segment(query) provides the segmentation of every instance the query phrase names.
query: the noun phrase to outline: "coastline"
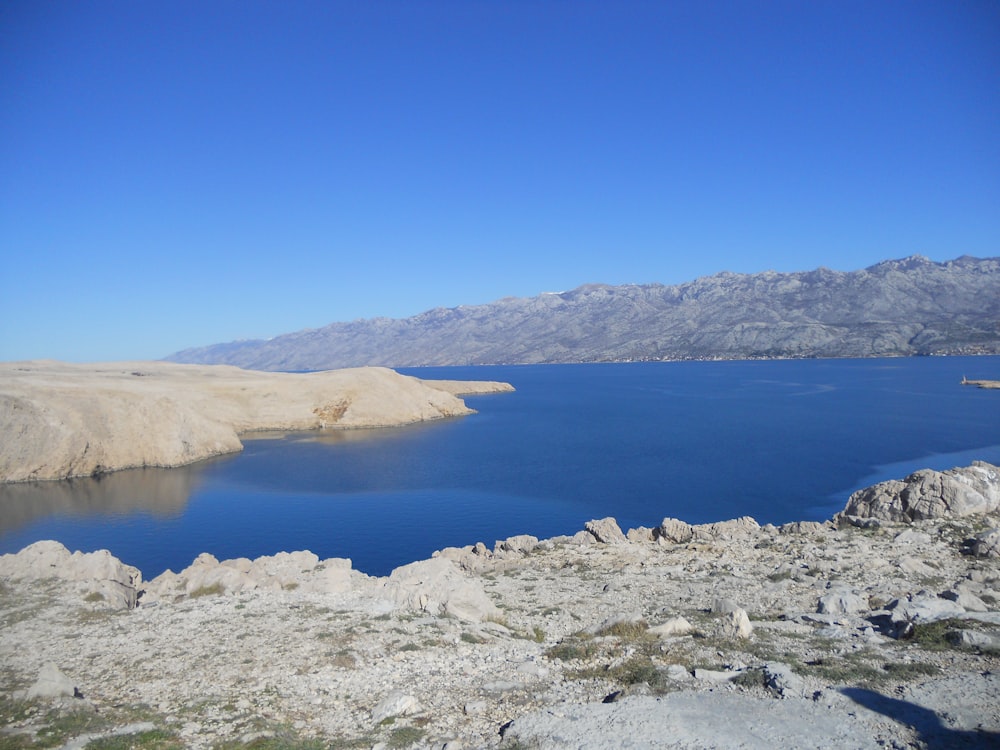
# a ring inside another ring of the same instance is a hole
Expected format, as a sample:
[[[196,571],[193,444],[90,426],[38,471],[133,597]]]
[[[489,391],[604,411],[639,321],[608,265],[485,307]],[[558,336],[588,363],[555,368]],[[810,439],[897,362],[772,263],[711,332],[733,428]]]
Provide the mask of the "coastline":
[[[48,361],[0,363],[0,429],[18,439],[0,443],[0,482],[40,481],[99,475],[128,468],[181,466],[243,450],[241,435],[268,430],[297,431],[388,427],[475,413],[455,394],[503,393],[514,390],[508,383],[424,381],[381,367],[306,373],[265,373],[224,366],[183,365],[163,362],[124,362],[81,365]]]
[[[594,520],[576,534],[544,540],[523,536],[447,549],[376,579],[352,570],[350,560],[319,560],[308,551],[224,562],[202,554],[186,569],[142,584],[140,572],[104,553],[72,554],[46,542],[0,558],[4,716],[5,732],[31,733],[76,716],[95,736],[153,733],[185,747],[280,747],[563,748],[748,746],[873,747],[889,745],[992,747],[1000,738],[1000,561],[969,544],[1000,525],[1000,468],[980,463],[954,472],[921,472],[861,490],[834,520],[761,527],[750,518],[694,526],[669,518],[655,529],[621,530],[613,518]],[[948,486],[974,488],[977,498],[956,506]]]
[[[1000,381],[996,380],[970,380],[963,378],[961,385],[968,385],[986,389],[1000,389]]]

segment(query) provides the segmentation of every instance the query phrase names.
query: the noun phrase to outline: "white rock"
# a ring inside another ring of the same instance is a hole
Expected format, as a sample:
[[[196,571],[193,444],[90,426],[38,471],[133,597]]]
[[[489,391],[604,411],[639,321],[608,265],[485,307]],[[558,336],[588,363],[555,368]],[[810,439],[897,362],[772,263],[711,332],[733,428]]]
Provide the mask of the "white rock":
[[[54,698],[66,696],[72,697],[76,695],[77,688],[73,681],[62,672],[55,664],[50,662],[45,665],[40,671],[36,682],[27,690],[27,699],[40,698]]]
[[[468,622],[479,622],[500,617],[500,611],[485,593],[479,580],[470,578],[446,558],[432,558],[396,568],[383,583],[383,591],[397,606],[438,615],[447,614]]]
[[[693,631],[693,627],[689,621],[682,617],[676,617],[670,619],[659,625],[655,626],[649,628],[649,632],[661,638],[666,638],[689,635]]]
[[[847,588],[838,588],[819,598],[817,612],[823,614],[851,614],[869,611],[868,598]]]
[[[733,639],[748,639],[752,634],[753,628],[746,611],[742,608],[738,608],[728,614],[723,616],[722,630],[722,634],[726,637]]]
[[[993,528],[976,535],[970,549],[972,554],[979,557],[1000,557],[1000,528]]]
[[[372,712],[372,719],[377,724],[388,718],[411,715],[418,712],[421,708],[418,700],[413,696],[399,691],[390,694],[376,705]]]
[[[607,517],[602,519],[588,521],[585,525],[585,530],[591,534],[599,543],[610,544],[623,544],[628,542],[628,541],[615,519],[611,517]]]

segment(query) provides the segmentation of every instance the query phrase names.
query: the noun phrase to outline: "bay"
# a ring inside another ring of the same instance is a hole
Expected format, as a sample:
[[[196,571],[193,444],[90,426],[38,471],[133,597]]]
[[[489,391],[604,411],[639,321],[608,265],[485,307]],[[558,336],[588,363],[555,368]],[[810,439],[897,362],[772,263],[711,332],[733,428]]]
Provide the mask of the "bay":
[[[151,577],[168,568],[178,571],[206,550],[222,559],[306,548],[324,557],[350,557],[357,569],[377,576],[440,549],[526,533],[544,537],[577,532],[588,519],[615,516],[623,528],[656,525],[667,515],[697,524],[748,515],[763,523],[826,519],[841,508],[852,490],[924,467],[943,469],[980,459],[1000,463],[1000,392],[960,386],[961,378],[1000,378],[1000,357],[599,364],[400,369],[422,378],[504,380],[518,391],[466,399],[477,415],[394,429],[252,436],[243,453],[180,468],[123,471],[97,478],[0,486],[0,552],[11,552],[40,539],[57,539],[71,549],[106,549]]]

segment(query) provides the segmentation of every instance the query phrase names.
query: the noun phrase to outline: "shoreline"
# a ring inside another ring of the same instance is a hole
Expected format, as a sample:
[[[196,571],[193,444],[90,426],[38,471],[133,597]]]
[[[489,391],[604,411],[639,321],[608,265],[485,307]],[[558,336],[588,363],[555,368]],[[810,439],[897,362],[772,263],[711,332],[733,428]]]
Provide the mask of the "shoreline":
[[[1000,735],[1000,557],[1000,468],[980,462],[947,472],[921,471],[860,490],[833,520],[761,527],[750,517],[694,526],[668,517],[658,527],[622,531],[611,517],[592,521],[574,535],[541,540],[526,535],[444,550],[377,579],[352,570],[349,560],[320,560],[306,551],[222,562],[202,554],[185,570],[142,583],[140,572],[104,553],[79,554],[46,542],[0,558],[0,611],[6,634],[0,643],[3,731],[31,735],[56,722],[82,721],[96,735],[157,733],[180,746],[243,748],[340,746],[362,748],[572,748],[748,746],[873,747],[888,745],[993,747]],[[975,490],[956,505],[955,487]]]
[[[512,392],[510,384],[493,382],[425,381],[384,368],[364,368],[306,373],[268,373],[225,366],[206,366],[156,362],[122,362],[87,365],[40,361],[0,364],[0,426],[6,434],[18,435],[18,440],[0,443],[0,482],[47,481],[101,475],[129,468],[184,466],[244,449],[240,436],[262,431],[316,431],[398,426],[475,413],[457,395]]]
[[[973,386],[985,389],[1000,389],[1000,380],[970,380],[963,378],[961,384]]]

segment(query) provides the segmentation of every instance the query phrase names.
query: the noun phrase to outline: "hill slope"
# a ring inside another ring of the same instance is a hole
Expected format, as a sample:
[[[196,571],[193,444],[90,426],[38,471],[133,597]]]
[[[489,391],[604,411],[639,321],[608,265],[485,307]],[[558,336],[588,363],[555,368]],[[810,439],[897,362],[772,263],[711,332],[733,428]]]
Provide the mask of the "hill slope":
[[[176,362],[230,364],[264,370],[308,370],[370,365],[398,366],[690,359],[806,357],[852,357],[1000,352],[1000,258],[980,259],[965,256],[941,264],[915,255],[848,273],[821,268],[810,272],[739,274],[725,272],[678,285],[586,285],[564,293],[548,293],[530,298],[507,298],[488,304],[434,309],[406,319],[373,319],[339,323],[262,340],[234,342],[181,351],[166,358]]]

